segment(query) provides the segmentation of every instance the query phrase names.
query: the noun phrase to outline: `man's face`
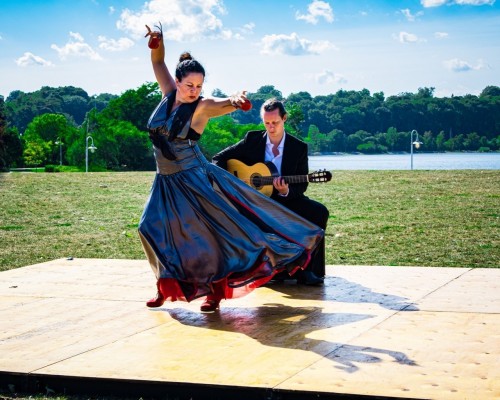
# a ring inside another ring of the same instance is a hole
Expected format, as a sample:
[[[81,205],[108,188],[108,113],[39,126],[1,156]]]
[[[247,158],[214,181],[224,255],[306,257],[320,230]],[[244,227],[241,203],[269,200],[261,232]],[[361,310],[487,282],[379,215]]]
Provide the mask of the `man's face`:
[[[279,113],[279,109],[276,109],[272,111],[263,111],[262,118],[266,129],[271,138],[281,138],[284,133],[284,124],[286,120],[286,115],[282,118]]]

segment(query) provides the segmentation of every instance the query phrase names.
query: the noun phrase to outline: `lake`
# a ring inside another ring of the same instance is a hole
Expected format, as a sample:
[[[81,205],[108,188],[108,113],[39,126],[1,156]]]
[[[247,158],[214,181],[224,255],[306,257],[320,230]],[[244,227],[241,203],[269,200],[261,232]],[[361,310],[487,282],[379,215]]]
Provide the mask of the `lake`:
[[[326,169],[331,170],[411,170],[411,154],[380,154],[374,155],[352,154],[340,154],[338,155],[322,155],[309,157],[309,169],[313,171]],[[500,153],[413,153],[413,170],[450,170],[473,169],[500,169]]]

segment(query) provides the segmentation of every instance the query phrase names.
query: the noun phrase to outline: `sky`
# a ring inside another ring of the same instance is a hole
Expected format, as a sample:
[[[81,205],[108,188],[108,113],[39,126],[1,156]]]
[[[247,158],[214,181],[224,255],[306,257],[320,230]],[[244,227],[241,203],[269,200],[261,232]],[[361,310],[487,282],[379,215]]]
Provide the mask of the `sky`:
[[[205,66],[206,74],[203,94],[209,97],[215,88],[229,95],[240,90],[255,92],[264,85],[272,85],[284,95],[306,91],[313,96],[333,94],[340,90],[368,90],[372,93],[382,92],[387,96],[408,92],[416,93],[420,87],[434,88],[436,98],[470,94],[479,95],[487,85],[500,86],[500,0],[246,0],[22,0],[0,0],[0,94],[6,98],[13,91],[33,92],[43,87],[73,86],[82,88],[91,96],[103,93],[120,94],[154,80],[147,43],[145,25],[163,24],[167,65],[173,72],[181,52],[188,51]]]

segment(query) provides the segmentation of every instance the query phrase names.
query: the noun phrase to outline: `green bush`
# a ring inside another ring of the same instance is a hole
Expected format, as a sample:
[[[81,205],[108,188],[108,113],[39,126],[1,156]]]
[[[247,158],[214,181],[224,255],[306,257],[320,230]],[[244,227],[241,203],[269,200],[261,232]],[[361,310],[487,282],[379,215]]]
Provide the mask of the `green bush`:
[[[49,165],[45,165],[45,172],[52,173],[57,172],[61,172],[60,169],[61,168],[57,165],[47,164]]]

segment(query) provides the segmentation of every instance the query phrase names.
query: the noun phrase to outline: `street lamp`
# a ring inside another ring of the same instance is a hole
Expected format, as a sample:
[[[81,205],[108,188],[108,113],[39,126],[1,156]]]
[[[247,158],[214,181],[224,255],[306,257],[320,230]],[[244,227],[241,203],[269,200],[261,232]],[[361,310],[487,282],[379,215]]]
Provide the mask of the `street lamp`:
[[[93,138],[89,135],[86,139],[86,147],[85,151],[86,165],[86,172],[88,172],[88,153],[89,149],[93,154],[97,148],[98,147],[95,147],[93,142]],[[89,147],[89,140],[91,141],[91,145]]]
[[[63,143],[59,137],[58,136],[55,142],[56,145],[59,145],[60,161],[60,166],[62,166],[62,147]]]
[[[423,143],[419,141],[418,134],[419,133],[415,130],[412,130],[411,133],[410,143],[411,153],[411,170],[413,170],[413,147],[415,146],[416,150],[417,148],[418,150]],[[415,133],[416,137],[415,141],[413,140],[413,136]]]

